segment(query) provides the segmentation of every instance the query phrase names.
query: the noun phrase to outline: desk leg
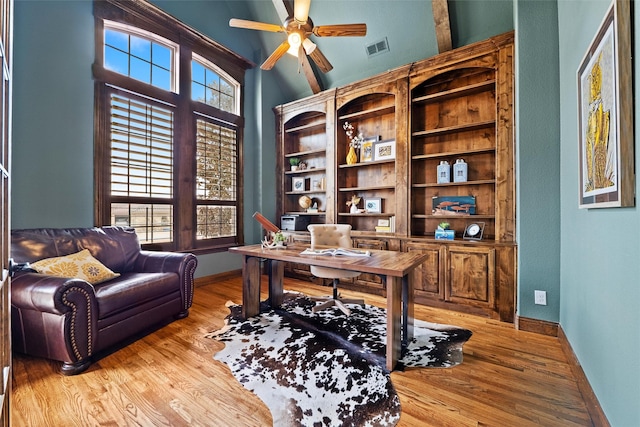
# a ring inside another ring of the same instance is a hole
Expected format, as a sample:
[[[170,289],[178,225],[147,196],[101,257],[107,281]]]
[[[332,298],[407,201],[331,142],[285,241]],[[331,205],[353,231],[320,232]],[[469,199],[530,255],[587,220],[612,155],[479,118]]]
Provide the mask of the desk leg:
[[[394,369],[401,355],[402,341],[401,327],[402,319],[402,279],[398,277],[386,277],[387,290],[387,329],[386,352],[386,367],[391,371]]]
[[[276,260],[267,260],[268,264],[269,286],[269,303],[272,308],[281,306],[283,299],[283,285],[284,267],[284,263]]]
[[[414,274],[410,273],[402,278],[402,344],[403,350],[407,348],[409,341],[414,337],[414,291],[412,278]]]
[[[242,316],[244,319],[258,315],[260,310],[260,281],[261,277],[260,270],[260,258],[249,256],[243,256],[242,273],[243,271]]]

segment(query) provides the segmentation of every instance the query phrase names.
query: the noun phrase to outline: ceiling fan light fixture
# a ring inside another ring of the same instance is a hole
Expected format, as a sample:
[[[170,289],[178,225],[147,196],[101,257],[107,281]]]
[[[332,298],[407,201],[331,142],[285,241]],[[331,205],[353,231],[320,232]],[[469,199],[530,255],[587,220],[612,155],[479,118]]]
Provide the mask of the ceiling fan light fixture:
[[[310,55],[316,49],[317,45],[310,40],[309,38],[305,38],[302,44],[303,47],[307,55]]]
[[[291,47],[297,49],[299,47],[303,40],[302,39],[302,35],[296,31],[292,31],[288,36],[288,41]]]
[[[310,0],[294,0],[294,19],[298,25],[303,25],[307,23],[310,6]]]

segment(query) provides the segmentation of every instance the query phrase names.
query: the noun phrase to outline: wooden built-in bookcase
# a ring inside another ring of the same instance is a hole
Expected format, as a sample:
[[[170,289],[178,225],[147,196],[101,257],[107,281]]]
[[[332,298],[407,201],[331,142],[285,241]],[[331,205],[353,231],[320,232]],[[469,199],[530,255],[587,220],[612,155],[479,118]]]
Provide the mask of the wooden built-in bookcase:
[[[513,86],[513,31],[360,81],[274,108],[278,129],[278,215],[294,214],[311,216],[310,222],[351,224],[354,246],[386,250],[419,251],[429,255],[423,266],[414,272],[415,302],[473,313],[512,322],[515,316],[516,263]],[[348,121],[367,138],[394,142],[395,158],[346,164],[349,141],[342,126]],[[472,215],[433,211],[433,198],[472,195],[476,212]],[[468,167],[466,182],[437,183],[436,170],[441,161],[452,164],[462,158]],[[362,276],[342,283],[343,287],[384,294],[384,284],[376,277]],[[354,194],[363,199],[358,208],[364,208],[364,199],[381,199],[381,212],[350,213],[347,203]],[[483,238],[479,241],[463,240],[464,229],[472,222],[484,222]],[[455,233],[455,240],[436,240],[433,233],[441,222],[448,222]],[[298,198],[304,193],[318,203],[322,212],[308,213],[299,207]],[[311,168],[296,172],[288,171],[288,157],[304,158]],[[291,177],[304,176],[310,184],[301,191],[293,191]],[[395,229],[389,232],[375,231],[380,219],[394,219]],[[291,265],[286,274],[311,277],[308,270]],[[293,240],[308,241],[308,233],[300,231],[291,233]],[[311,183],[324,176],[324,187],[319,188]]]

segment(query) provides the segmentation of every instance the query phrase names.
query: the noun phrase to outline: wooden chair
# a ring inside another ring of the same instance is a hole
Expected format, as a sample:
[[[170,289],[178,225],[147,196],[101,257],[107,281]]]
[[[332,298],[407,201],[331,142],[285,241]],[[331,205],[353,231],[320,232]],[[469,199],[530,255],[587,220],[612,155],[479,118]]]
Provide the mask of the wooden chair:
[[[311,266],[310,270],[313,275],[320,278],[327,278],[333,280],[333,293],[332,297],[312,297],[311,299],[315,301],[323,301],[323,303],[316,306],[312,310],[314,313],[327,308],[335,306],[348,316],[352,313],[344,304],[358,304],[364,306],[364,299],[345,299],[339,297],[338,288],[339,279],[344,278],[351,278],[359,276],[359,272],[350,271],[325,267]],[[314,249],[318,246],[322,246],[348,248],[352,248],[352,241],[350,235],[351,229],[351,225],[345,224],[314,224],[307,227],[310,232],[311,240],[311,248]]]

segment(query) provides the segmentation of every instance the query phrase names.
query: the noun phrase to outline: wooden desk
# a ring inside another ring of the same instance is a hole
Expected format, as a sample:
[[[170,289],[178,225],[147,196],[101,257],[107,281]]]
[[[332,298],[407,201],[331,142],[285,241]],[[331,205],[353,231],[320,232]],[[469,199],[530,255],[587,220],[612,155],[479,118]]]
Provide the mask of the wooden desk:
[[[243,255],[243,316],[247,318],[259,314],[260,296],[261,260],[265,260],[269,284],[269,303],[275,307],[282,303],[283,291],[284,262],[289,262],[375,274],[381,277],[386,286],[387,300],[387,330],[386,349],[387,369],[393,370],[401,355],[402,350],[413,336],[414,310],[413,288],[411,271],[423,262],[427,256],[417,252],[403,252],[376,250],[371,250],[372,255],[368,257],[326,256],[300,255],[306,246],[292,244],[284,249],[264,249],[259,245],[229,248],[229,252]]]

